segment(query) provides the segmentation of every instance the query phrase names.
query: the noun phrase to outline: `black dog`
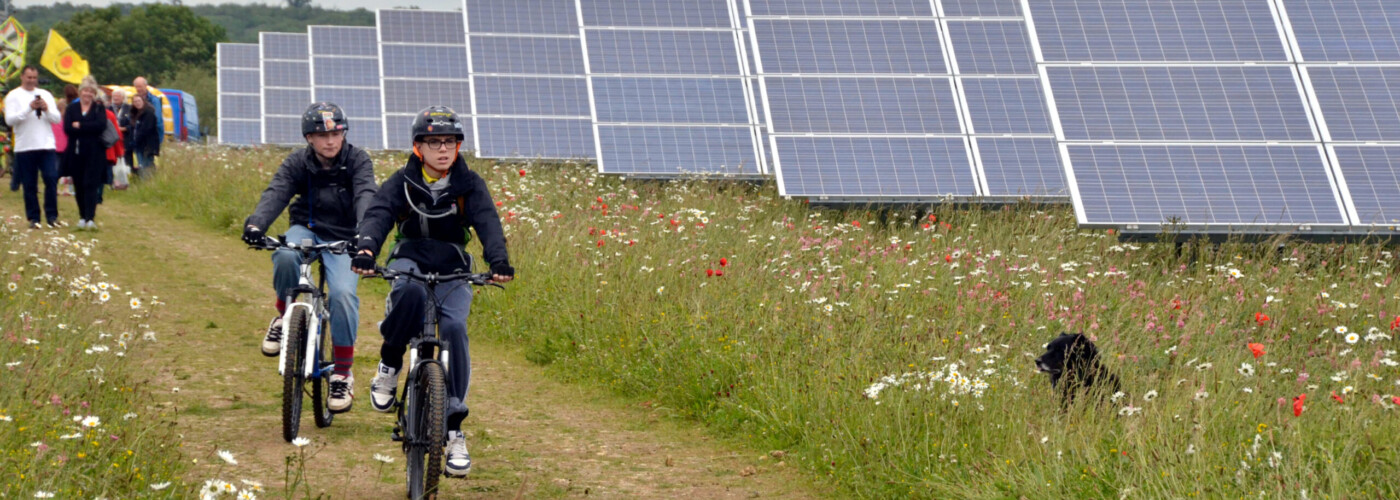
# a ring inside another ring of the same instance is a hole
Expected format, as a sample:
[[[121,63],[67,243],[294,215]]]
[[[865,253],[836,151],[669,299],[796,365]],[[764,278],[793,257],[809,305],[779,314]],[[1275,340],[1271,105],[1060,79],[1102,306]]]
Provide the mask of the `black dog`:
[[[1078,391],[1096,389],[1099,395],[1116,393],[1121,388],[1117,377],[1108,371],[1098,360],[1098,349],[1085,335],[1062,333],[1047,344],[1045,354],[1035,360],[1038,370],[1050,374],[1052,386],[1061,396],[1063,407],[1069,407]]]

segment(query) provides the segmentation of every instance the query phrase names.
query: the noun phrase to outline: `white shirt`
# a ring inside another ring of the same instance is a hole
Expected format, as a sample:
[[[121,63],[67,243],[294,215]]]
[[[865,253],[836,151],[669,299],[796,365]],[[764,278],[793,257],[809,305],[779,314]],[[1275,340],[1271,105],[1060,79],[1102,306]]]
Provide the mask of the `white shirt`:
[[[14,149],[16,153],[29,151],[56,150],[56,143],[52,125],[62,122],[52,94],[46,90],[37,88],[32,91],[19,87],[8,93],[4,99],[5,121],[12,128],[14,139]],[[36,110],[30,109],[30,104],[36,96],[41,97],[47,105],[47,110],[42,112],[42,116],[36,116]]]

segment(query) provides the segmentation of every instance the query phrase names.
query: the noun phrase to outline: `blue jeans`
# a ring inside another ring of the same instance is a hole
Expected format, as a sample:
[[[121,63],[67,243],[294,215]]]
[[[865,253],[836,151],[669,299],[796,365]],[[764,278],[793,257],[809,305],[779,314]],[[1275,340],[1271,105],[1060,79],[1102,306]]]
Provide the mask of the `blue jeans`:
[[[470,381],[471,367],[467,324],[472,298],[472,287],[462,280],[439,285],[435,289],[439,316],[438,337],[450,343],[448,383],[448,430],[460,430],[461,421],[467,416],[468,410],[465,402]],[[389,367],[402,368],[404,354],[410,341],[423,331],[428,297],[426,285],[406,279],[398,279],[392,283],[385,320],[379,325],[385,341],[381,349],[382,362]],[[419,271],[417,263],[407,259],[396,259],[387,266],[395,270]]]
[[[17,152],[15,158],[14,174],[22,187],[27,220],[32,223],[41,221],[41,214],[38,196],[38,181],[41,176],[44,184],[43,214],[47,214],[47,222],[56,222],[58,218],[58,204],[57,199],[59,174],[57,164],[57,153],[53,150]]]
[[[351,269],[351,255],[322,252],[320,256],[328,290],[328,305],[333,346],[354,347],[357,336],[359,300],[356,294],[359,278]],[[286,300],[289,290],[297,286],[299,281],[300,253],[286,249],[279,249],[273,253],[273,285],[279,299]],[[317,244],[328,243],[303,225],[292,225],[285,234],[288,241],[299,243],[304,239],[311,239]]]
[[[136,152],[134,155],[136,160],[135,168],[137,169],[138,178],[143,179],[147,179],[155,173],[154,156],[152,155],[144,154],[140,152]]]

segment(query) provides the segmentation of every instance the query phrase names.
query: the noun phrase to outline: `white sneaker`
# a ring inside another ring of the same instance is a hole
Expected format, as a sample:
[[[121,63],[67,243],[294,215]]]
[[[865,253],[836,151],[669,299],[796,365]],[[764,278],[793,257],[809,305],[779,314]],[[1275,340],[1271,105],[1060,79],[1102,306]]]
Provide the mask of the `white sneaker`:
[[[376,411],[388,413],[392,411],[395,405],[395,396],[398,383],[397,376],[399,370],[388,367],[381,362],[378,366],[377,375],[371,380],[371,406]]]
[[[266,335],[261,347],[261,351],[265,356],[272,357],[276,357],[280,354],[283,331],[282,325],[283,319],[280,315],[272,320],[268,326]]]
[[[329,392],[328,409],[333,413],[341,413],[349,411],[353,404],[353,374],[347,377],[336,374],[332,374],[329,381]]]
[[[459,431],[450,431],[448,443],[446,449],[445,474],[449,477],[465,477],[469,472],[472,465],[471,459],[465,443],[465,436]]]

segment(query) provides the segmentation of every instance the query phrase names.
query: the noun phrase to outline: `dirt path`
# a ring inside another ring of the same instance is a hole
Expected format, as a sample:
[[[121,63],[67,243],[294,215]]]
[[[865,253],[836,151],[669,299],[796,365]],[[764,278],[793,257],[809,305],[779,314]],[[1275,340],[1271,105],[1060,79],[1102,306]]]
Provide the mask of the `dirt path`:
[[[161,348],[139,361],[150,367],[145,376],[155,392],[151,405],[174,415],[188,456],[198,460],[189,479],[255,480],[264,484],[267,498],[281,495],[287,457],[297,451],[280,437],[280,381],[272,360],[257,353],[262,328],[271,316],[269,254],[247,250],[235,239],[162,214],[156,208],[123,202],[121,193],[109,193],[97,216],[103,230],[77,236],[101,241],[94,256],[114,282],[165,302],[149,326],[159,334]],[[808,498],[818,496],[811,477],[754,451],[719,442],[695,426],[590,387],[556,382],[511,347],[473,341],[472,417],[464,424],[475,465],[469,479],[445,481],[444,498],[527,498],[570,497],[637,498]],[[389,439],[392,416],[369,411],[367,392],[380,341],[375,323],[383,316],[383,295],[361,286],[361,323],[356,355],[357,399],[355,410],[337,416],[332,427],[318,430],[304,412],[301,435],[312,440],[306,474],[312,497],[325,492],[331,498],[403,498],[403,452]],[[0,193],[0,217],[23,213],[19,193]],[[61,218],[74,224],[76,209],[71,197],[62,199]],[[230,450],[239,465],[226,465],[215,456],[215,450]],[[373,458],[378,453],[395,459],[384,465]]]

